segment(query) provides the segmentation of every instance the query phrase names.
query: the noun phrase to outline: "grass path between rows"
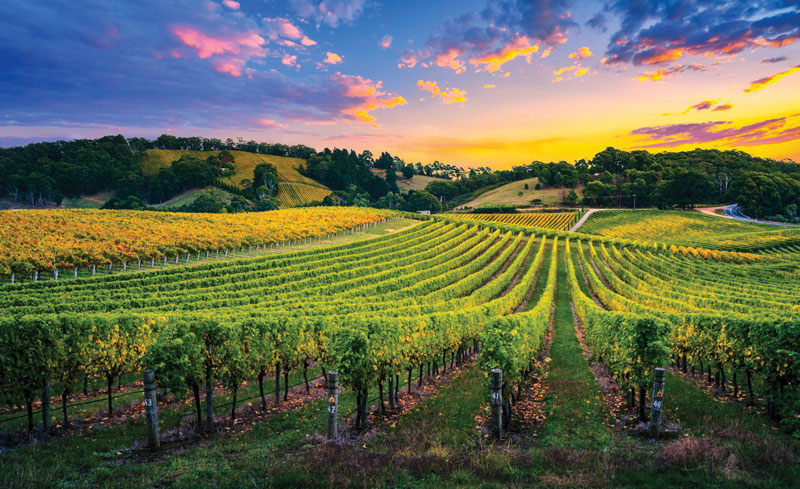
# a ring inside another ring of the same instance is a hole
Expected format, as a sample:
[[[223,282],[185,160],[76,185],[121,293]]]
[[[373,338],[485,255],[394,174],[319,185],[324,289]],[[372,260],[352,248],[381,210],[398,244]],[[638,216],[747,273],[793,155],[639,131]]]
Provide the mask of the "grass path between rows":
[[[542,432],[541,443],[546,446],[588,449],[605,449],[611,445],[612,439],[606,425],[611,422],[602,396],[576,335],[575,324],[570,301],[564,263],[564,250],[562,245],[559,250],[557,281],[555,295],[555,306],[553,322],[554,330],[550,354],[549,392],[546,398],[546,423]]]

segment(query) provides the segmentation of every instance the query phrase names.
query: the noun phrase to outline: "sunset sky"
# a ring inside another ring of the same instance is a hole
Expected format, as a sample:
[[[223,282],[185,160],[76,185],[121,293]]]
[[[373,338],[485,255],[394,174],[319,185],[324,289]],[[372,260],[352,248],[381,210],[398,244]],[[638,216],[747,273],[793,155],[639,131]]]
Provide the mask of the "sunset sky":
[[[0,145],[7,146],[36,141],[100,136],[107,134],[154,137],[164,132],[180,136],[231,137],[314,146],[390,151],[408,161],[433,161],[499,168],[529,162],[589,158],[607,146],[656,151],[700,148],[739,149],[764,157],[800,159],[800,4],[799,0],[731,1],[586,1],[554,0],[511,1],[245,0],[29,1],[5,0],[0,27]]]

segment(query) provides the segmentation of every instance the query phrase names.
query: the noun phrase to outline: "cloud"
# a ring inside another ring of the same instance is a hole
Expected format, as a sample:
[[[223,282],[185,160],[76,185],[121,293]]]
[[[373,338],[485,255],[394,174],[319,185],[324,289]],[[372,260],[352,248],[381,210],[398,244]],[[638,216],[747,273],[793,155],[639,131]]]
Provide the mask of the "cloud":
[[[326,52],[326,57],[323,61],[323,63],[334,65],[337,64],[342,63],[342,59],[338,54],[331,52]]]
[[[263,46],[267,41],[255,32],[249,32],[238,34],[234,34],[229,37],[208,35],[195,28],[182,26],[173,28],[172,31],[184,44],[195,49],[198,57],[205,59],[217,54],[239,54],[245,51],[258,55],[263,55]]]
[[[268,17],[263,20],[267,35],[270,40],[275,41],[284,46],[292,47],[297,46],[298,43],[306,47],[315,45],[318,43],[306,36],[298,26],[288,19],[280,17],[272,18]]]
[[[786,117],[780,117],[766,120],[739,127],[732,126],[732,122],[719,121],[711,122],[680,124],[674,124],[641,128],[631,131],[629,135],[642,137],[637,144],[636,148],[662,148],[696,144],[713,143],[722,144],[730,146],[753,146],[786,142],[791,141],[800,137],[800,126],[797,122],[789,123]]]
[[[789,58],[786,56],[780,56],[776,57],[771,57],[763,58],[760,63],[778,63],[786,60]]]
[[[494,88],[497,86],[494,84],[486,84],[482,86],[485,88]]]
[[[602,12],[599,12],[596,14],[587,21],[587,25],[600,32],[605,33],[607,30],[607,20],[605,16]]]
[[[481,12],[469,11],[445,20],[430,33],[422,49],[404,52],[398,66],[412,68],[425,59],[424,67],[448,67],[459,73],[465,72],[468,61],[478,71],[499,71],[505,63],[520,57],[530,60],[531,55],[544,46],[544,56],[549,54],[553,46],[566,42],[569,29],[577,25],[572,19],[569,10],[572,0],[506,0],[489,3]]]
[[[379,46],[384,49],[388,49],[391,45],[394,38],[390,35],[386,35],[381,38],[379,42]]]
[[[559,69],[554,71],[553,74],[557,76],[565,73],[566,72],[571,71],[576,69],[576,66],[572,65],[572,66],[563,67]]]
[[[347,107],[341,109],[342,120],[346,122],[354,122],[373,123],[376,118],[369,113],[375,110],[390,108],[408,103],[403,97],[392,93],[384,92],[382,81],[375,82],[369,79],[360,76],[346,75],[338,73],[330,79],[338,85],[340,96],[350,101]]]
[[[367,0],[291,0],[290,4],[294,10],[299,16],[313,20],[318,24],[324,23],[331,27],[336,27],[341,24],[355,20],[362,13]]]
[[[233,10],[237,10],[240,8],[240,4],[238,1],[232,0],[223,0],[222,4]]]
[[[499,71],[505,63],[521,56],[525,58],[529,64],[531,60],[531,56],[539,50],[539,46],[535,44],[532,45],[530,40],[525,36],[521,36],[514,39],[508,44],[493,51],[470,58],[469,63],[473,65],[477,65],[479,70],[491,72]]]
[[[669,68],[660,68],[653,71],[645,72],[636,78],[640,81],[662,81],[666,78],[678,73],[689,71],[705,71],[705,67],[700,64],[681,65],[679,64]]]
[[[698,112],[706,110],[715,111],[723,111],[730,110],[733,106],[731,103],[719,104],[719,99],[713,99],[711,100],[704,100],[694,104],[685,109],[683,112],[677,113],[666,113],[661,115],[667,116],[678,115],[684,115],[692,111],[696,111]]]
[[[437,97],[445,104],[451,104],[466,101],[466,91],[456,88],[445,90],[441,90],[438,86],[437,82],[433,81],[425,81],[420,79],[417,83],[417,87],[426,92],[430,93],[432,96]]]
[[[585,75],[588,71],[588,69],[584,67],[580,67],[580,68],[576,70],[575,75],[577,77],[579,77]]]
[[[260,118],[255,121],[262,126],[269,128],[282,129],[288,127],[286,124],[280,123],[273,119],[264,118]]]
[[[103,130],[87,124],[126,128],[126,134],[153,137],[170,128],[176,133],[206,133],[229,134],[258,127],[258,119],[305,122],[324,121],[327,125],[345,122],[374,124],[378,112],[406,102],[379,82],[363,81],[379,88],[362,95],[347,89],[349,80],[362,78],[350,74],[301,73],[280,63],[285,54],[300,57],[298,53],[284,53],[276,41],[282,39],[276,23],[242,11],[233,11],[211,1],[199,9],[195,0],[113,2],[114,16],[109,16],[109,3],[104,0],[83,0],[78,10],[65,0],[54,0],[46,2],[27,2],[23,8],[10,9],[0,21],[0,45],[4,46],[0,60],[3,70],[0,98],[0,133],[15,137],[42,131],[54,139],[101,136]],[[172,30],[182,28],[183,40]]]
[[[650,2],[619,1],[608,3],[607,10],[619,18],[619,29],[611,36],[606,52],[607,64],[628,63],[636,65],[660,65],[692,55],[713,56],[727,56],[737,54],[747,49],[778,47],[788,45],[800,39],[800,5],[796,2],[781,0],[762,2],[753,2],[749,0],[731,0],[724,2],[702,1]]]
[[[569,59],[575,59],[579,60],[591,57],[592,53],[588,47],[581,47],[574,52],[569,54]]]
[[[778,82],[783,78],[799,71],[800,71],[800,64],[789,69],[751,82],[750,86],[743,91],[749,93],[759,91],[767,86]]]
[[[292,67],[296,67],[300,68],[297,62],[297,57],[298,56],[294,55],[284,54],[281,60],[281,63],[286,66]]]

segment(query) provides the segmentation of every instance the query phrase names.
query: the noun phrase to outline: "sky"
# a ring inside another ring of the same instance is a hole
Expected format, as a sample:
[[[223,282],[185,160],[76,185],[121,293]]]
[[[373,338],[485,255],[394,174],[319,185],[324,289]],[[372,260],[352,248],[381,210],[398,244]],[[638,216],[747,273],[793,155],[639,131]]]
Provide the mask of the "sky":
[[[434,162],[501,168],[532,162],[587,159],[608,146],[629,150],[678,151],[698,148],[737,149],[763,157],[800,160],[800,0],[616,0],[612,1],[572,0],[402,0],[136,0],[5,0],[0,25],[0,146],[11,146],[35,141],[97,137],[111,133],[154,138],[163,133],[260,141],[389,152],[409,162]]]

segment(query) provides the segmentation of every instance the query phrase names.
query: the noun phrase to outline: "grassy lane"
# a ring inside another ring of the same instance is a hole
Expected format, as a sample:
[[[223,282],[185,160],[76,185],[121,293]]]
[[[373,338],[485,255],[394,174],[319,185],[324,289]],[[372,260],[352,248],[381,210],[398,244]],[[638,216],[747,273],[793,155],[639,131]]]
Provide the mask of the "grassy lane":
[[[546,421],[540,440],[544,446],[585,449],[602,449],[612,445],[612,436],[605,426],[610,422],[602,395],[586,360],[576,335],[574,320],[570,303],[563,257],[563,246],[559,246],[558,272],[555,297],[554,332],[550,355],[549,391],[546,400]]]

